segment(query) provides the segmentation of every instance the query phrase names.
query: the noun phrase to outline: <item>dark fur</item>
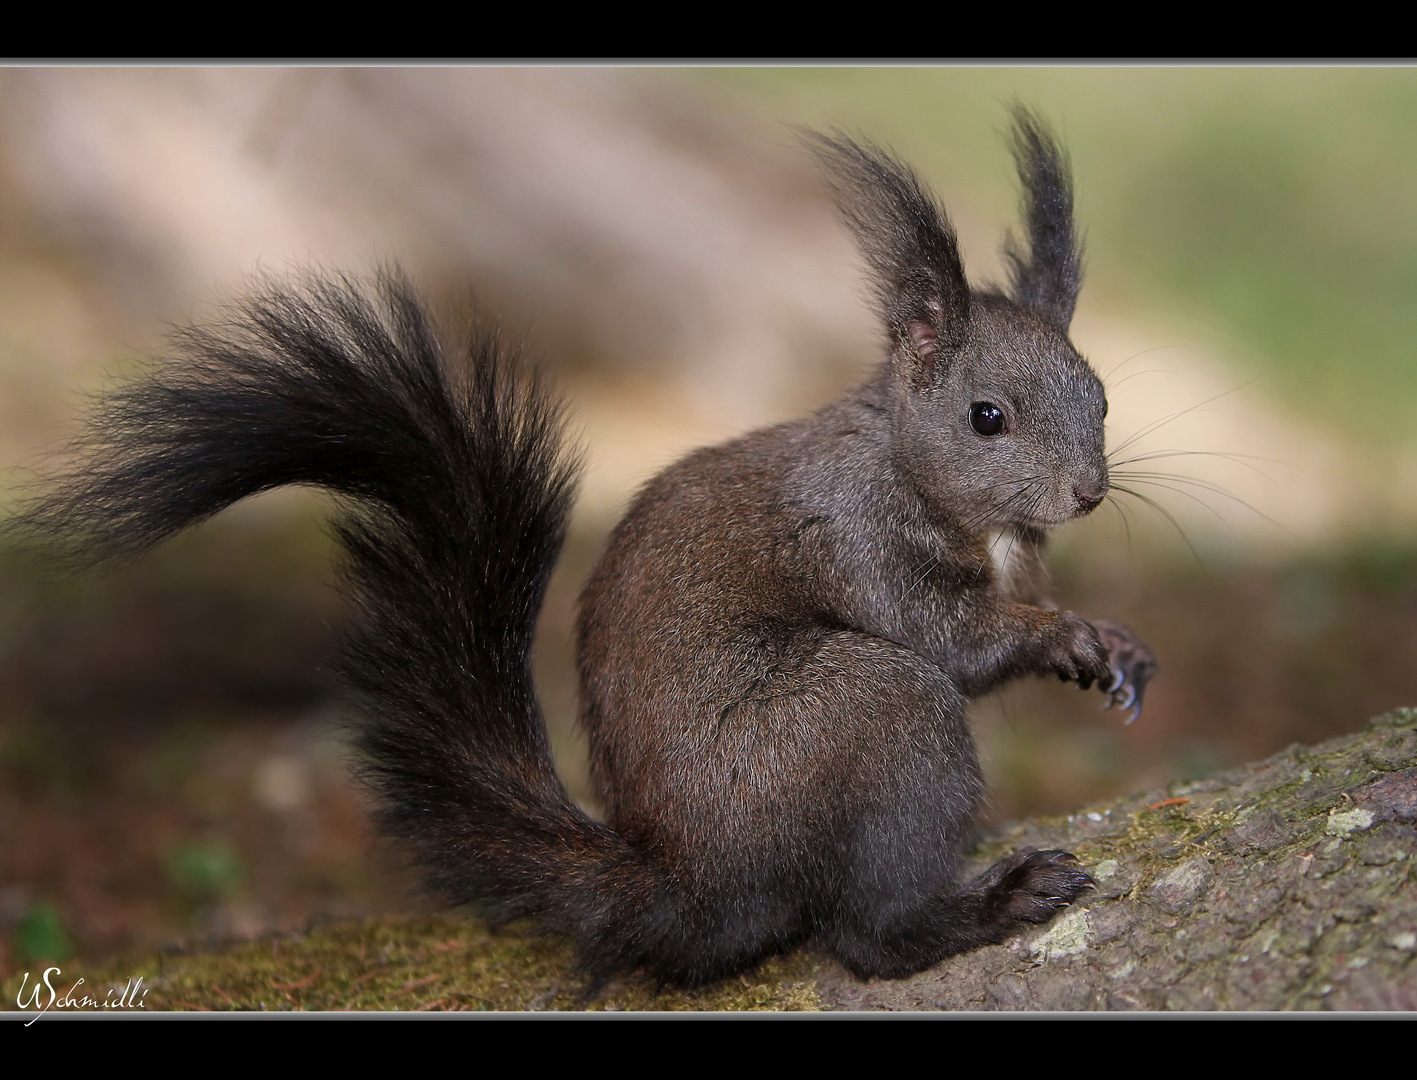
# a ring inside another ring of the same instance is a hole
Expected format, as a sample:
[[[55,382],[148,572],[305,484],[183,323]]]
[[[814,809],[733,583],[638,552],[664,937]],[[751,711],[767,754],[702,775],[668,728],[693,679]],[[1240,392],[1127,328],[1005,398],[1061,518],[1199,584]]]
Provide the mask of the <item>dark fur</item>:
[[[948,218],[912,172],[885,151],[838,136],[813,140],[846,218],[865,254],[890,345],[887,360],[867,384],[814,416],[694,453],[649,483],[616,530],[583,595],[579,640],[583,716],[606,825],[572,805],[555,776],[527,666],[533,623],[561,540],[574,479],[556,400],[488,335],[474,334],[467,365],[450,365],[419,304],[396,275],[365,285],[339,278],[268,287],[222,327],[185,333],[182,353],[100,407],[81,468],[28,518],[31,524],[73,539],[89,558],[132,555],[250,494],[292,482],[326,487],[340,498],[337,532],[358,617],[340,665],[368,716],[359,741],[386,832],[412,846],[438,894],[573,937],[592,978],[647,965],[661,980],[694,986],[809,937],[863,977],[904,975],[1049,918],[1089,886],[1088,876],[1063,852],[1019,852],[965,886],[956,883],[983,785],[964,713],[967,700],[1019,675],[1051,673],[1119,695],[1140,690],[1155,660],[1128,631],[1041,606],[1036,577],[1044,531],[1091,510],[1107,492],[1101,383],[1065,337],[1081,276],[1066,160],[1042,125],[1020,109],[1014,123],[1029,249],[1011,248],[1011,293],[970,292]],[[996,405],[1005,430],[986,438],[970,421],[979,402]]]

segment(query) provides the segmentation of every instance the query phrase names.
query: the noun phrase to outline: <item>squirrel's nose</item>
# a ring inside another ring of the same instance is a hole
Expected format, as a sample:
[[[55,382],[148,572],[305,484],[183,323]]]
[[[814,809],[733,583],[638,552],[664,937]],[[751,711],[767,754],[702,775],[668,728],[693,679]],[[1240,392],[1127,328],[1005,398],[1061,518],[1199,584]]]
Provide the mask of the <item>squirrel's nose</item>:
[[[1073,491],[1079,514],[1089,513],[1101,503],[1107,494],[1109,487],[1106,475],[1089,477],[1075,483]]]

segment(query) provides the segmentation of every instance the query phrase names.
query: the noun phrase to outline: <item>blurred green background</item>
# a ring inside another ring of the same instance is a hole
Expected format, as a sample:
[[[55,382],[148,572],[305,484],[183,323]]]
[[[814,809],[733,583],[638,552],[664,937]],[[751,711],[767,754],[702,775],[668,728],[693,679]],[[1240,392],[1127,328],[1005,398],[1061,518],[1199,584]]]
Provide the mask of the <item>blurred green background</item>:
[[[1059,536],[1053,570],[1062,604],[1130,623],[1154,644],[1164,666],[1139,724],[1124,728],[1094,695],[1040,682],[1015,688],[978,707],[995,815],[1053,811],[1203,773],[1359,726],[1372,713],[1417,700],[1410,677],[1417,631],[1417,384],[1417,72],[1402,68],[712,68],[0,70],[0,436],[7,508],[71,430],[81,397],[163,347],[164,325],[208,317],[255,273],[400,260],[457,327],[472,294],[557,371],[581,421],[590,464],[572,535],[542,620],[537,669],[568,785],[589,796],[575,733],[571,641],[575,592],[635,486],[689,448],[816,407],[869,370],[877,348],[854,257],[791,126],[837,127],[887,143],[920,169],[951,209],[975,280],[993,276],[1017,196],[1001,134],[1009,101],[1030,103],[1057,126],[1071,150],[1089,267],[1073,337],[1109,383],[1112,444],[1154,427],[1133,453],[1178,455],[1135,463],[1133,487],[1161,501],[1164,514],[1123,496]],[[0,965],[6,973],[47,955],[99,953],[205,934],[242,934],[411,904],[396,854],[373,847],[342,757],[344,710],[327,670],[328,641],[339,624],[319,498],[284,492],[239,508],[134,566],[80,582],[58,576],[40,552],[0,551]]]

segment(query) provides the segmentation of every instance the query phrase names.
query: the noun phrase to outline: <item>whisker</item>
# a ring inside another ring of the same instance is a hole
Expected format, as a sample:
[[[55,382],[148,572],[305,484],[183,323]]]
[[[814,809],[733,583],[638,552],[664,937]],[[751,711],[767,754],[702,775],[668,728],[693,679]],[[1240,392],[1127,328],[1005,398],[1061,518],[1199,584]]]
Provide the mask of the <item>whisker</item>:
[[[1183,346],[1176,344],[1149,347],[1131,355],[1113,367],[1102,379],[1104,385],[1110,386],[1110,378],[1124,366],[1141,357],[1155,352],[1173,349],[1182,348]],[[1141,374],[1161,372],[1165,369],[1150,369],[1149,371],[1135,372],[1126,377],[1130,378],[1137,374]]]
[[[1128,550],[1133,549],[1130,517],[1128,507],[1119,500],[1108,498],[1103,505],[1116,513],[1123,527],[1126,543]]]
[[[1194,500],[1225,521],[1221,515],[1196,495],[1183,489],[1180,485],[1192,487],[1223,497],[1243,507],[1262,519],[1287,533],[1293,534],[1288,528],[1251,504],[1233,493],[1208,481],[1174,474],[1132,471],[1124,471],[1118,474],[1125,481],[1163,487]]]
[[[972,532],[988,519],[995,516],[1016,499],[1026,496],[1032,489],[1040,486],[1038,482],[1039,478],[1032,478],[1024,482],[1012,481],[1021,485],[1016,490],[1006,498],[991,505],[964,524],[965,529]],[[1004,486],[1002,483],[994,486]]]
[[[1271,483],[1276,482],[1268,474],[1250,462],[1257,461],[1278,465],[1289,464],[1280,460],[1251,455],[1214,451],[1177,450],[1151,452],[1114,462],[1110,454],[1108,460],[1111,467],[1123,467],[1134,463],[1178,457],[1199,456],[1220,458],[1249,469]]]
[[[1128,482],[1146,484],[1162,487],[1197,503],[1233,532],[1235,531],[1233,525],[1213,507],[1194,494],[1169,485],[1158,480],[1152,480],[1138,476],[1130,475],[1125,478]],[[1125,488],[1118,488],[1128,493],[1136,495],[1137,493]]]
[[[1156,500],[1125,486],[1113,484],[1113,489],[1136,498],[1153,509],[1172,525],[1195,559],[1201,570],[1209,576],[1208,571],[1198,552],[1173,514]]]
[[[1111,505],[1116,508],[1123,525],[1126,542],[1126,546],[1129,552],[1133,550],[1133,541],[1130,517],[1126,506],[1118,501],[1111,501]]]
[[[1002,559],[995,564],[998,568],[1001,581],[1007,568],[1008,555],[1012,552],[1014,532],[1011,528],[1007,533],[1009,541]],[[994,550],[1005,537],[1005,532],[1001,531],[989,548],[992,561]]]
[[[998,502],[965,524],[966,530],[972,532],[987,519],[995,516],[1002,510],[1017,499],[1027,500],[1022,517],[1027,519],[1043,496],[1045,489],[1039,476],[1025,482],[1006,498]],[[994,549],[1002,536],[1002,531],[990,545],[988,553],[989,557],[988,561],[992,561]],[[985,564],[983,562],[976,571],[975,581],[981,576]]]
[[[1128,381],[1139,376],[1149,374],[1165,374],[1170,373],[1164,369],[1147,369],[1135,372],[1126,376],[1114,383],[1109,383],[1104,378],[1104,383],[1109,394],[1118,387],[1123,385]]]
[[[1032,484],[1047,479],[1047,474],[1034,474],[1036,475],[1020,478],[1016,478],[987,485],[979,490],[991,490],[995,488],[1018,484],[1022,486]]]
[[[927,559],[912,583],[902,596],[902,600],[908,598],[916,589],[942,561],[941,555],[934,555]]]
[[[1014,487],[1013,491],[984,509],[975,517],[963,523],[964,530],[972,533],[987,520],[994,517],[1017,500],[1028,500],[1031,495],[1033,501],[1028,501],[1022,517],[1027,518],[1042,498],[1045,473],[1020,479],[1012,479],[987,486],[984,490],[1005,487]],[[902,596],[902,600],[910,596],[943,560],[941,555],[932,555],[912,572],[913,580]],[[1003,533],[990,546],[988,554],[992,560],[994,549]],[[982,573],[985,563],[981,563],[976,572],[976,581]]]
[[[1011,530],[1009,544],[1001,561],[1000,565],[1006,573],[1009,565],[1009,561],[1013,548],[1020,537],[1021,530],[1017,528]]]
[[[1112,450],[1110,457],[1120,452],[1140,439],[1181,418],[1199,410],[1212,403],[1237,392],[1255,381],[1251,379],[1231,389],[1213,396],[1186,409],[1155,421],[1141,429]]]

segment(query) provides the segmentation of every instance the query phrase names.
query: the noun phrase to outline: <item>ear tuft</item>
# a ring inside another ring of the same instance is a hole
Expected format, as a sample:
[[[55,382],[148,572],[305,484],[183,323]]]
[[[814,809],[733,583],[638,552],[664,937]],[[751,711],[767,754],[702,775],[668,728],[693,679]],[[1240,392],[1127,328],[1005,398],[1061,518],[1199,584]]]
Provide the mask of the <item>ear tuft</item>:
[[[922,388],[933,383],[942,355],[963,345],[969,314],[969,294],[956,235],[944,209],[911,168],[882,147],[835,132],[830,135],[808,132],[802,136],[821,166],[841,216],[854,235],[870,271],[872,284],[894,353],[910,367],[912,381]]]
[[[1061,330],[1066,330],[1072,318],[1082,278],[1082,246],[1074,225],[1072,180],[1066,153],[1038,114],[1017,102],[1012,107],[1011,146],[1022,188],[1021,211],[1027,235],[1026,253],[1012,235],[1005,243],[1004,254],[1009,266],[1010,292],[1014,300]]]

